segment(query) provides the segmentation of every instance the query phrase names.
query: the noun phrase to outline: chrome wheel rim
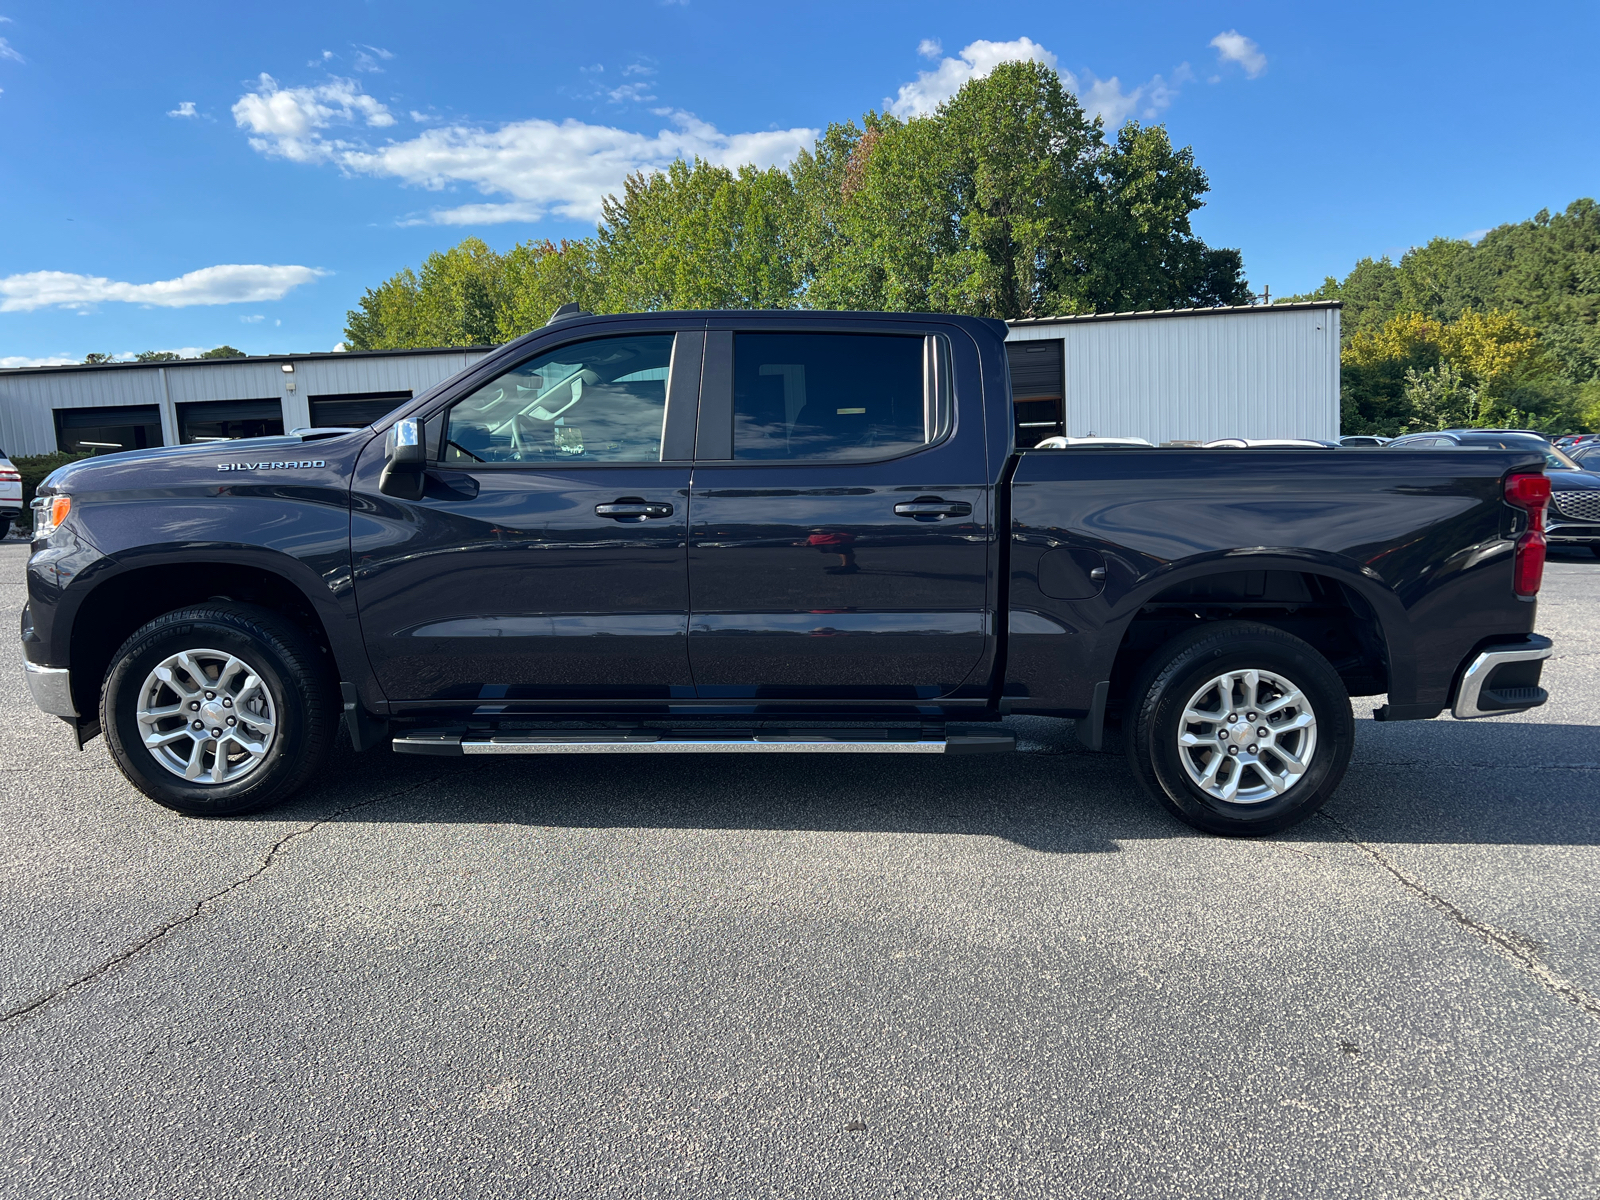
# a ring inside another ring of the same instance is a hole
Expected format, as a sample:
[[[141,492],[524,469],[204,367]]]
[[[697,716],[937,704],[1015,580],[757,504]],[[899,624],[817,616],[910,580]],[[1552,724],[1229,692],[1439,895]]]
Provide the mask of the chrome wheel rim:
[[[1284,795],[1300,784],[1315,755],[1318,723],[1309,700],[1290,679],[1268,671],[1247,669],[1218,674],[1196,690],[1186,703],[1178,731],[1178,754],[1191,781],[1211,798],[1234,805],[1260,804]]]
[[[194,784],[214,786],[235,782],[260,767],[277,737],[276,710],[270,691],[253,665],[229,652],[202,648],[182,651],[162,661],[148,675],[140,690],[137,718],[145,748],[166,771]]]

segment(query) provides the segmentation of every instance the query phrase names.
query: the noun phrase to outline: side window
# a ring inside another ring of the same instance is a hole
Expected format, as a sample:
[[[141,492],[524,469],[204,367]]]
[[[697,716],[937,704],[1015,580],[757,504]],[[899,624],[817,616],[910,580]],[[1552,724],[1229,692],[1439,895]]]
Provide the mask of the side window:
[[[734,458],[746,460],[820,460],[843,461],[893,457],[916,449],[942,436],[941,375],[930,348],[940,340],[911,335],[807,333],[737,333],[734,337]]]
[[[488,463],[640,462],[659,461],[673,334],[596,339],[568,345],[517,366],[456,403],[449,409],[442,460],[454,464]]]

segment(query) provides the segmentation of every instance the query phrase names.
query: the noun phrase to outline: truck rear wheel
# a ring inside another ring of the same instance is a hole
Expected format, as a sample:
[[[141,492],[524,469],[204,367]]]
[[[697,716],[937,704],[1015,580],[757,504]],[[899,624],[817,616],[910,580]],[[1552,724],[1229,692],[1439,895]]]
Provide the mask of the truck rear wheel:
[[[1331,796],[1345,775],[1353,747],[1354,725],[1349,698],[1337,673],[1311,645],[1281,630],[1250,622],[1229,621],[1209,625],[1169,641],[1145,666],[1129,698],[1127,750],[1131,765],[1145,787],[1175,815],[1195,828],[1222,835],[1258,835],[1279,832],[1309,817]]]
[[[213,603],[168,613],[139,628],[115,654],[101,693],[100,721],[115,761],[126,778],[153,801],[192,816],[223,816],[261,809],[290,797],[318,769],[333,741],[338,721],[330,685],[313,644],[297,626],[269,610],[229,603]]]

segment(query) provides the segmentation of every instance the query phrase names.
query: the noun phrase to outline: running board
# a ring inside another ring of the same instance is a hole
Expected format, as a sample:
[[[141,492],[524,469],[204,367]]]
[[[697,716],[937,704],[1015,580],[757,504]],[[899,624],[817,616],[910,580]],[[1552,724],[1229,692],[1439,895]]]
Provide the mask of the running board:
[[[397,753],[443,756],[480,755],[630,753],[890,753],[945,754],[999,753],[1015,751],[1015,738],[1010,735],[952,735],[942,738],[881,736],[875,737],[821,736],[796,731],[748,734],[684,734],[672,731],[633,731],[615,734],[584,732],[475,737],[451,733],[416,733],[392,740]]]

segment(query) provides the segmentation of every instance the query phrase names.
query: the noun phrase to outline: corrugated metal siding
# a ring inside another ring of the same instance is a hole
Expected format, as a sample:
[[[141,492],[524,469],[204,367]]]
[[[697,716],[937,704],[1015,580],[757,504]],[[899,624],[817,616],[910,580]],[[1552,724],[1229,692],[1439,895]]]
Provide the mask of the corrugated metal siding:
[[[1071,436],[1140,436],[1157,443],[1176,440],[1205,441],[1223,437],[1333,439],[1339,436],[1339,311],[1333,308],[1275,309],[1266,307],[1247,311],[1099,321],[1084,320],[1014,327],[1010,341],[1058,339],[1063,342],[1067,433]]]
[[[0,372],[0,447],[12,455],[44,454],[56,449],[54,409],[153,404],[166,408],[168,396],[163,394],[162,372],[172,405],[195,401],[278,398],[282,401],[285,429],[309,424],[309,395],[406,391],[418,395],[481,359],[487,351],[473,350],[377,357],[322,357],[293,361],[296,369],[291,376],[282,372],[281,361],[229,360],[52,372]],[[175,427],[166,413],[167,438],[172,440]],[[292,379],[296,386],[292,394],[285,385]]]

